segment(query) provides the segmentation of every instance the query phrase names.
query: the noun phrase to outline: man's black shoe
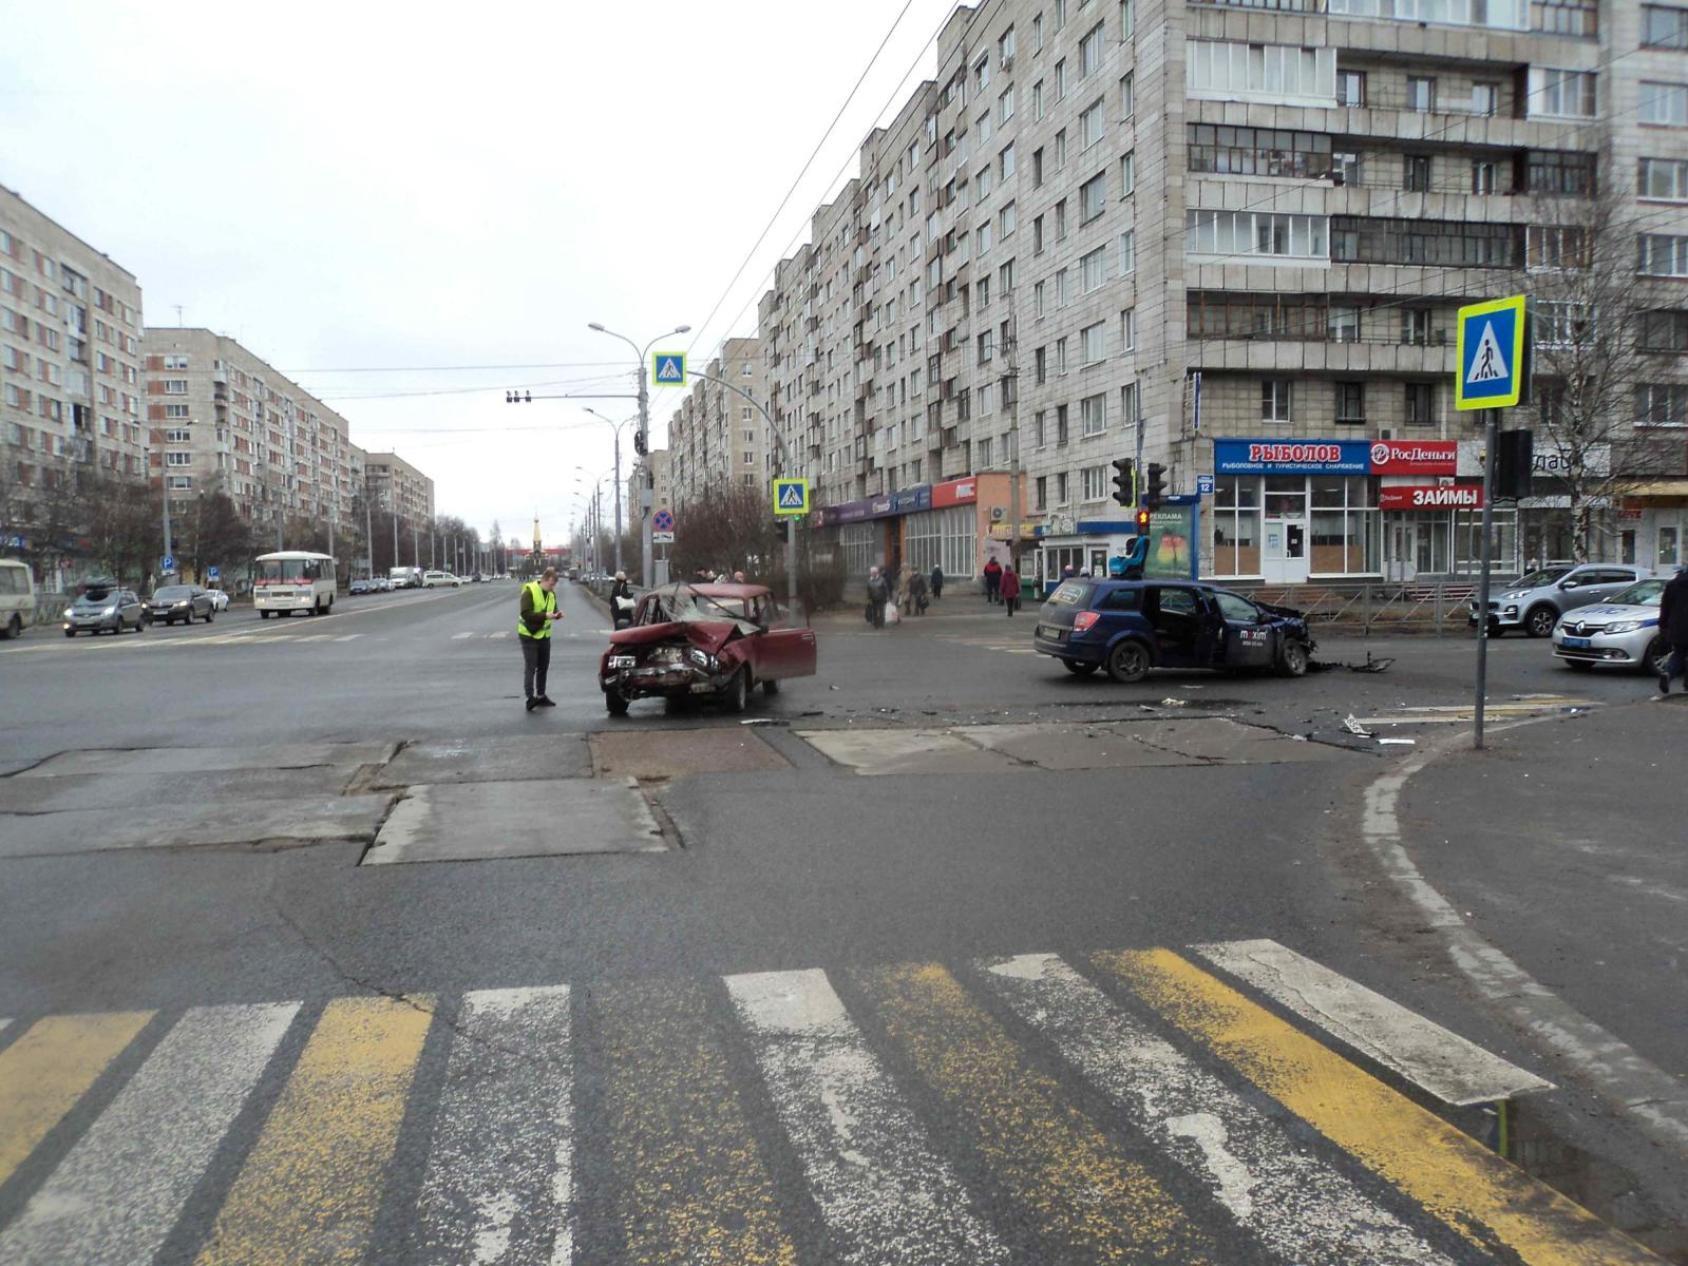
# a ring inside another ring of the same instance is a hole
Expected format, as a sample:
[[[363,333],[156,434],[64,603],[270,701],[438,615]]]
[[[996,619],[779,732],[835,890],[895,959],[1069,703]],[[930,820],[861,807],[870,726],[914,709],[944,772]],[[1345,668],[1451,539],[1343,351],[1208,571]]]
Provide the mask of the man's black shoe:
[[[530,697],[526,699],[525,710],[531,712],[539,705],[536,698]]]
[[[535,707],[553,707],[557,706],[554,701],[550,700],[548,696],[541,695],[535,701]]]
[[[1658,680],[1660,695],[1666,695],[1669,693],[1671,677],[1667,674],[1660,674]]]

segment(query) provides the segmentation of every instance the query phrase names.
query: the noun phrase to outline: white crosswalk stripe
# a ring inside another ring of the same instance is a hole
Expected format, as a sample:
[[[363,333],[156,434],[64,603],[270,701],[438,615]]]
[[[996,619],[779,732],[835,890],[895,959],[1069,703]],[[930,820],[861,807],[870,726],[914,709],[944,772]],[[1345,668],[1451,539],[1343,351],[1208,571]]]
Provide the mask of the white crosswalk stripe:
[[[1205,1183],[1234,1218],[1276,1253],[1307,1266],[1359,1262],[1419,1266],[1448,1260],[1337,1172],[1302,1151],[1281,1127],[1114,1003],[1102,991],[1053,954],[1035,954],[980,964],[985,981],[1015,1012],[1116,1103],[1177,1162]]]
[[[1298,1014],[1449,1104],[1467,1106],[1506,1099],[1521,1093],[1552,1088],[1551,1084],[1340,974],[1269,939],[1197,946],[1198,953]]]
[[[153,1260],[202,1172],[293,1019],[299,1004],[283,1004],[192,1009],[177,1023],[31,1199],[18,1219],[0,1235],[0,1263],[77,1263],[81,1266],[121,1266]]]
[[[463,640],[472,638],[476,636],[475,632],[467,631],[456,633],[452,635],[452,640]]]
[[[337,636],[332,639],[338,643],[346,643],[363,637],[364,635],[360,633]]]
[[[572,1077],[568,988],[559,986],[482,991],[465,996],[420,1199],[423,1251],[418,1261],[486,1266],[537,1263],[567,1266],[572,1257]]]
[[[756,1056],[782,1124],[797,1151],[841,1261],[865,1264],[898,1261],[969,1264],[1006,1261],[1006,1252],[990,1229],[975,1215],[957,1178],[926,1142],[926,1134],[849,1017],[823,971],[813,970],[733,976],[726,980],[735,1008],[750,1034]]]

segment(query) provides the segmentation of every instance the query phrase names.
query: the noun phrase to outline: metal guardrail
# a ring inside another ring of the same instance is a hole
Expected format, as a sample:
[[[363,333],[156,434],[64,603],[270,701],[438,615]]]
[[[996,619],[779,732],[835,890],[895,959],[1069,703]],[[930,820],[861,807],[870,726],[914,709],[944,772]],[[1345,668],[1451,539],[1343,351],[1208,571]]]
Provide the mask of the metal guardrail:
[[[1311,624],[1324,627],[1376,631],[1446,632],[1467,627],[1470,604],[1478,590],[1475,579],[1444,578],[1403,582],[1366,581],[1289,585],[1238,584],[1229,586],[1261,602],[1302,610]]]

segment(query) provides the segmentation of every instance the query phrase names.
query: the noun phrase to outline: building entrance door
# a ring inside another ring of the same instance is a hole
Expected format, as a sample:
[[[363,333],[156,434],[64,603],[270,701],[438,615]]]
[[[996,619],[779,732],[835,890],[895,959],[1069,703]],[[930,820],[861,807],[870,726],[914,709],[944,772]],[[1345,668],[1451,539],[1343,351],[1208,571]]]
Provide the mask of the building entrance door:
[[[1688,561],[1688,542],[1683,541],[1684,533],[1688,528],[1688,511],[1655,511],[1655,566],[1660,569],[1672,569]]]
[[[1262,553],[1262,577],[1269,583],[1305,583],[1309,577],[1307,492],[1305,478],[1268,477],[1266,481],[1264,515],[1264,547]]]
[[[1415,577],[1418,569],[1419,546],[1417,521],[1404,515],[1392,515],[1389,520],[1385,535],[1385,576],[1388,581],[1400,583],[1410,581]]]

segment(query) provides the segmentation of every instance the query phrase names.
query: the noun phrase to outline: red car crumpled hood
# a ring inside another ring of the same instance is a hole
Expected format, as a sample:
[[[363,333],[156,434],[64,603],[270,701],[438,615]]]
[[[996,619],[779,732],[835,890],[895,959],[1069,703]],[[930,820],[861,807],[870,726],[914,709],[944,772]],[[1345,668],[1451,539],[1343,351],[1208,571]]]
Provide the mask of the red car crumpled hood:
[[[716,653],[740,628],[737,623],[729,620],[672,622],[626,628],[611,634],[612,647],[631,647],[680,640],[712,654]]]

